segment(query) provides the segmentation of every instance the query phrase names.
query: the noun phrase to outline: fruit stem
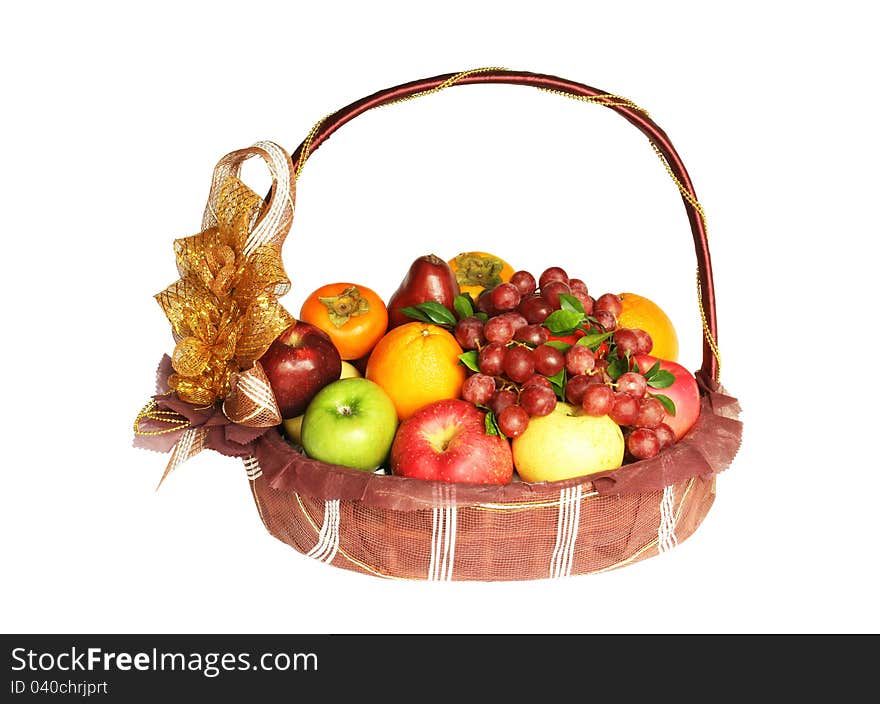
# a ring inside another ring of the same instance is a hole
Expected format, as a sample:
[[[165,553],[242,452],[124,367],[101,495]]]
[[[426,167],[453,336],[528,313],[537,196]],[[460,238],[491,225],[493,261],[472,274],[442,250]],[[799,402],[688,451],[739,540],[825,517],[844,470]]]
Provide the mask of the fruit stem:
[[[370,310],[369,302],[363,297],[357,287],[352,286],[346,288],[337,296],[318,297],[318,301],[326,307],[328,316],[335,327],[342,327],[348,322],[350,318],[364,314]]]

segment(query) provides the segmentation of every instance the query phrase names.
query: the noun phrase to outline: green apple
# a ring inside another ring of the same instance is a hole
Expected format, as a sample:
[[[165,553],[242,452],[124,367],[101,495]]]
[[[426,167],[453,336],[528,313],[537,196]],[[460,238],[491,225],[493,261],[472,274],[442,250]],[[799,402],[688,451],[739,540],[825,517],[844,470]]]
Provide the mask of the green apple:
[[[365,471],[374,471],[386,458],[393,442],[398,422],[396,408],[387,393],[376,383],[366,379],[354,377],[338,380],[324,387],[311,401],[304,415],[302,423],[302,446],[308,456],[328,463],[346,466]]]
[[[512,442],[514,465],[521,479],[528,482],[557,481],[591,474],[596,472],[615,469],[621,466],[624,455],[624,440],[620,427],[607,416],[590,416],[568,404],[559,402],[554,411],[547,416],[531,418],[525,431]]]
[[[304,414],[295,417],[286,419],[282,421],[285,432],[288,438],[294,443],[301,446],[302,444],[302,426]],[[340,379],[360,377],[362,376],[358,369],[350,363],[343,360],[341,363],[341,370]]]

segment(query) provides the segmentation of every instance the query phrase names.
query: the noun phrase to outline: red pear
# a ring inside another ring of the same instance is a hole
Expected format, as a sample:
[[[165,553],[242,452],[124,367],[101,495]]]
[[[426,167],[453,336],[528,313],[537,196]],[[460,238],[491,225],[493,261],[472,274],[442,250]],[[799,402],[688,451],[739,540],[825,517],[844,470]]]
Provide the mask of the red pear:
[[[429,301],[439,303],[452,311],[454,298],[461,292],[454,273],[446,262],[433,254],[420,256],[413,262],[401,284],[388,301],[389,330],[402,324],[413,322],[412,318],[401,312],[402,308],[413,306]]]

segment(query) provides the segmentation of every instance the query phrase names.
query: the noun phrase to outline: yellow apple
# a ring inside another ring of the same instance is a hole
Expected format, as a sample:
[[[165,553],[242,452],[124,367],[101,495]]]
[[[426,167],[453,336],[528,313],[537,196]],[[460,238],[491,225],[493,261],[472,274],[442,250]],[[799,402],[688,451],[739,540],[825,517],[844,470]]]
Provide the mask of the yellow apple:
[[[290,419],[284,419],[282,422],[285,434],[290,441],[297,445],[302,445],[301,431],[304,414]]]
[[[285,433],[290,440],[298,445],[302,445],[302,425],[304,414],[295,417],[283,420],[283,425]],[[350,363],[343,360],[341,363],[341,371],[339,379],[363,377],[356,367]]]
[[[557,481],[619,468],[623,460],[625,443],[620,427],[607,416],[590,416],[566,403],[559,402],[551,414],[541,417],[532,417],[525,432],[513,440],[512,446],[515,469],[523,481],[532,482]]]
[[[340,379],[349,378],[362,377],[362,375],[354,365],[347,361],[343,360],[341,364],[341,370]]]

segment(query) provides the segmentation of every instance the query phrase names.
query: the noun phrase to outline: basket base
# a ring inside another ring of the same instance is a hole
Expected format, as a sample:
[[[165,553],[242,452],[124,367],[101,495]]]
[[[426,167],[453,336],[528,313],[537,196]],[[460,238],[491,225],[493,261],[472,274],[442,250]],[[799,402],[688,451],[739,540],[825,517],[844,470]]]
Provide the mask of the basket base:
[[[552,578],[609,571],[664,552],[690,536],[699,526],[715,500],[715,475],[706,478],[696,477],[661,490],[628,495],[600,495],[589,491],[589,484],[566,488],[522,503],[443,506],[425,510],[401,511],[371,507],[352,500],[321,500],[273,489],[262,475],[250,482],[255,503],[268,532],[301,553],[334,566],[384,578],[434,580],[509,581]]]

